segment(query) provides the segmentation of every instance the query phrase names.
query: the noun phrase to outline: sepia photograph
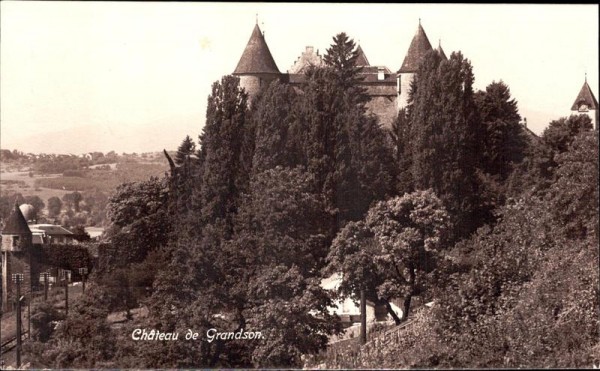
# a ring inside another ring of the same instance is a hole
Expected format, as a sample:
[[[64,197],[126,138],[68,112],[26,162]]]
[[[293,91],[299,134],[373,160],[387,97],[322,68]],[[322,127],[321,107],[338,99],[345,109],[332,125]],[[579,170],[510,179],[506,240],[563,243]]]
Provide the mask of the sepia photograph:
[[[1,252],[0,369],[397,369],[600,368],[599,143],[599,4],[444,4],[2,1],[0,7],[0,224]]]

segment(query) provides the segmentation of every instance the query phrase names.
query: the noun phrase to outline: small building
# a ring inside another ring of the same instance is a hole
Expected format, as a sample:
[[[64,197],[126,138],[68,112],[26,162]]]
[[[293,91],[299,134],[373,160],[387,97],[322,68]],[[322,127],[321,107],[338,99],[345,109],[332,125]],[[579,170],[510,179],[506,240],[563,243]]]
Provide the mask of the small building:
[[[34,243],[41,244],[66,244],[77,243],[74,233],[63,227],[59,225],[49,224],[32,224],[28,226],[31,230],[33,235]]]
[[[26,296],[30,295],[32,287],[32,278],[35,273],[31,266],[32,233],[18,205],[16,203],[14,209],[8,219],[1,233],[2,239],[1,245],[2,261],[2,312],[12,311],[16,297],[15,286],[13,283],[13,274],[22,274],[22,280],[20,284],[21,290],[21,295]]]
[[[347,327],[360,322],[360,306],[355,303],[351,298],[346,298],[343,300],[339,300],[335,302],[335,306],[329,308],[330,314],[337,314],[341,319],[343,326]],[[391,319],[384,305],[377,305],[367,299],[366,308],[366,312],[367,322],[373,322],[386,321]],[[337,291],[342,278],[340,273],[336,273],[331,276],[321,281],[321,287],[327,290],[332,290]],[[401,318],[403,315],[403,311],[397,306],[395,302],[391,302],[391,306],[397,316]]]

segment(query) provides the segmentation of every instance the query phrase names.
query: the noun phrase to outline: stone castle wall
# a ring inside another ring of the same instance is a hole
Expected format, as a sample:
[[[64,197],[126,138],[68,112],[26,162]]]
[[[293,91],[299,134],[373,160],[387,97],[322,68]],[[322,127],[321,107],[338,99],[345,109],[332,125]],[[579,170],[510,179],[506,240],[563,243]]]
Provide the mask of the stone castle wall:
[[[398,99],[398,109],[406,107],[408,103],[408,97],[410,89],[410,85],[414,77],[415,73],[403,73],[399,74]]]

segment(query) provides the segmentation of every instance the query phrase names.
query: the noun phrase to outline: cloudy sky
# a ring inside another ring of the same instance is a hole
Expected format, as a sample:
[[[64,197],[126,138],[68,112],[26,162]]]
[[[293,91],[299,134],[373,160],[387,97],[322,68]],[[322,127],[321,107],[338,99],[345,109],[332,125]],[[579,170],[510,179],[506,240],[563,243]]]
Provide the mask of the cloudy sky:
[[[420,19],[431,42],[435,47],[440,39],[446,54],[460,50],[472,63],[476,80],[475,87],[481,89],[493,81],[502,80],[509,86],[532,130],[540,134],[549,121],[567,115],[587,73],[587,81],[598,97],[598,5],[416,5],[394,4],[253,4],[218,3],[22,2],[2,1],[1,6],[0,81],[0,147],[31,152],[81,153],[92,150],[126,152],[141,152],[175,148],[187,134],[196,139],[204,124],[206,103],[212,82],[234,70],[256,21],[256,14],[279,70],[286,73],[306,46],[313,46],[324,53],[334,35],[344,31],[360,43],[372,65],[384,65],[395,71],[400,67]]]

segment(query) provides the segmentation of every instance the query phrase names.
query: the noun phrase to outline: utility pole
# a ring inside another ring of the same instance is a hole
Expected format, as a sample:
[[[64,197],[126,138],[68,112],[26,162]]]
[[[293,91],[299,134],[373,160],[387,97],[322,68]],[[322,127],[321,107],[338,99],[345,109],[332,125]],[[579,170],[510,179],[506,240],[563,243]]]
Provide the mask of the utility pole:
[[[86,267],[81,267],[83,268],[79,268],[79,274],[81,275],[82,279],[82,293],[85,293],[85,291],[86,277],[88,272],[88,268]]]
[[[69,292],[68,284],[70,280],[71,276],[71,271],[69,270],[63,270],[65,285],[65,314],[68,315],[69,304],[68,301],[68,290]]]
[[[366,324],[367,326],[366,305],[366,294],[364,289],[361,289],[360,296],[360,313],[361,317],[360,338],[360,344],[363,345],[367,342],[367,331]]]
[[[21,363],[21,342],[22,338],[21,319],[21,283],[23,280],[23,274],[20,273],[12,274],[13,283],[16,283],[16,308],[17,306],[16,327],[17,334],[16,341],[16,367],[20,369]]]

